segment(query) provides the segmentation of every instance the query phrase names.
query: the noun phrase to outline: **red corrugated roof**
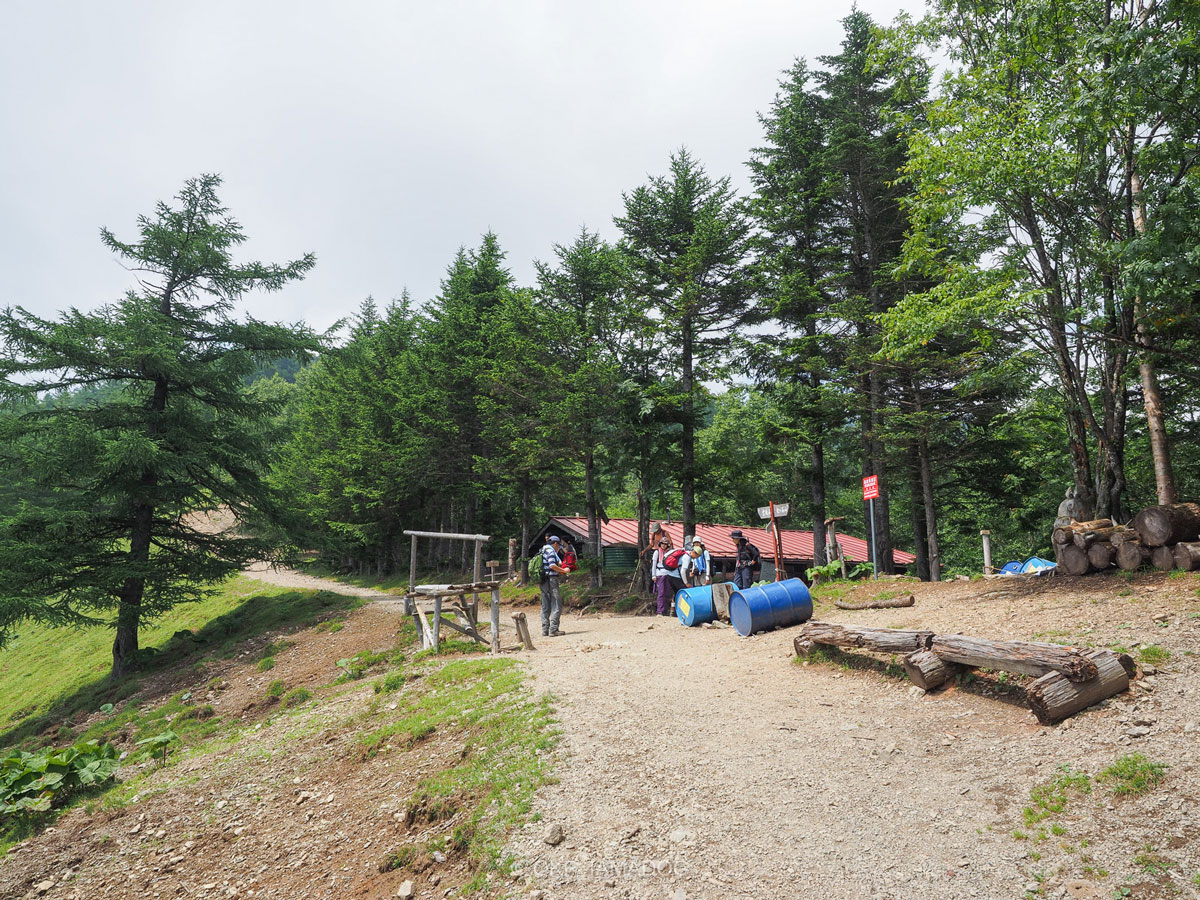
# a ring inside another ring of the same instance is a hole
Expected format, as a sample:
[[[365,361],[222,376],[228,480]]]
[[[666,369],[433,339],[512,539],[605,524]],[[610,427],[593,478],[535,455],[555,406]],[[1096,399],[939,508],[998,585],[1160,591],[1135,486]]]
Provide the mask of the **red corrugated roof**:
[[[760,527],[736,526],[720,524],[697,524],[697,536],[713,556],[733,558],[735,551],[734,541],[729,535],[734,528],[741,528],[748,540],[757,545],[765,558],[770,559],[772,555],[770,535]],[[781,529],[780,533],[785,559],[809,561],[813,559],[813,531]],[[603,545],[637,545],[637,519],[612,519],[606,524],[601,522],[601,539]],[[839,532],[837,536],[847,561],[864,562],[869,558],[868,543],[862,539]],[[581,537],[586,537],[588,529],[586,517],[556,517],[551,521]],[[681,523],[663,525],[676,545],[680,545],[685,537]],[[910,565],[915,562],[915,555],[899,550],[892,550],[895,564]]]

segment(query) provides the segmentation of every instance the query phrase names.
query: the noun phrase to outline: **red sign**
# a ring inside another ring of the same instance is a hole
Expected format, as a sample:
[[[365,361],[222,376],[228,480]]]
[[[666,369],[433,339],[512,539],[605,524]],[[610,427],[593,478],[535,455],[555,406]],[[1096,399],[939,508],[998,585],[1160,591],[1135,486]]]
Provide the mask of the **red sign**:
[[[877,475],[871,475],[863,478],[863,497],[864,501],[878,498],[880,495]]]

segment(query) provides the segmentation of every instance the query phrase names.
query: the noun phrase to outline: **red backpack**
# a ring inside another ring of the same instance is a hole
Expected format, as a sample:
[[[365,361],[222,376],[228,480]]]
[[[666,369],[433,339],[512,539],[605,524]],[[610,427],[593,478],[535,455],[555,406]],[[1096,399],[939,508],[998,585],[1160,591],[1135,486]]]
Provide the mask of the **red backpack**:
[[[684,549],[678,549],[671,552],[663,559],[662,563],[665,568],[672,570],[678,570],[681,558],[688,552]]]

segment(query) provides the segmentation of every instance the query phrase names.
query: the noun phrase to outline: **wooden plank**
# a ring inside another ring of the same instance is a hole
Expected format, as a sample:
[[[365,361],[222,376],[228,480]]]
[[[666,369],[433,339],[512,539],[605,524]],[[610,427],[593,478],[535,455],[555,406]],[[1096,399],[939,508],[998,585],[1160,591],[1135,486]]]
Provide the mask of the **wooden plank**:
[[[443,618],[442,623],[443,625],[466,636],[486,645],[488,642],[474,629],[467,626],[463,626],[449,619]]]
[[[531,651],[535,649],[530,634],[527,623],[525,612],[517,612],[512,614],[513,619],[519,636],[525,648]]]
[[[422,650],[432,646],[431,628],[424,609],[417,603],[416,608],[417,614],[420,618],[422,637]]]
[[[983,667],[1037,676],[1056,670],[1074,682],[1081,682],[1097,677],[1096,664],[1076,648],[1051,643],[1018,641],[992,641],[960,635],[936,635],[929,648],[945,660],[973,667]]]

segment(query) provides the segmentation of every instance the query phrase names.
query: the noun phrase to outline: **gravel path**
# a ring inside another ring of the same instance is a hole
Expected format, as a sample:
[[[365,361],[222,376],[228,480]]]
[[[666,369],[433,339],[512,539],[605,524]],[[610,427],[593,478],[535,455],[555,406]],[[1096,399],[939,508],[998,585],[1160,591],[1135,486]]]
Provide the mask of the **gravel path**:
[[[277,586],[303,589],[326,590],[341,594],[394,602],[398,604],[403,602],[396,595],[372,589],[324,578],[307,575],[291,568],[273,567],[266,563],[255,563],[245,569],[242,574],[260,581]]]
[[[686,629],[671,619],[569,616],[567,638],[541,640],[528,659],[538,689],[555,694],[564,732],[560,782],[538,794],[543,822],[528,826],[512,843],[522,861],[526,895],[554,898],[792,898],[817,892],[834,900],[861,898],[1021,897],[1032,888],[1041,896],[1106,897],[1143,844],[1176,848],[1181,880],[1200,865],[1198,825],[1191,817],[1197,795],[1195,720],[1200,701],[1193,679],[1162,672],[1151,684],[1055,728],[1039,727],[1018,695],[1010,699],[955,688],[925,697],[907,681],[874,672],[794,664],[791,647],[795,629],[743,639],[727,627]],[[1171,765],[1172,791],[1128,800],[1098,790],[1053,819],[1067,828],[1063,839],[1017,840],[1030,791],[1066,765],[1096,773],[1133,748]],[[1027,623],[1036,601],[1019,597],[965,605],[945,592],[920,600],[917,610],[862,613],[821,612],[822,619],[903,626],[916,619],[997,638],[1014,630],[1015,609]],[[1042,628],[1058,622],[1080,628],[1080,598],[1054,595],[1037,607]],[[1184,618],[1170,636],[1192,645],[1197,622]],[[556,847],[545,843],[545,829],[557,823],[566,836]],[[1149,636],[1163,641],[1143,607],[1135,612]],[[1136,722],[1151,723],[1135,742],[1126,732]]]

